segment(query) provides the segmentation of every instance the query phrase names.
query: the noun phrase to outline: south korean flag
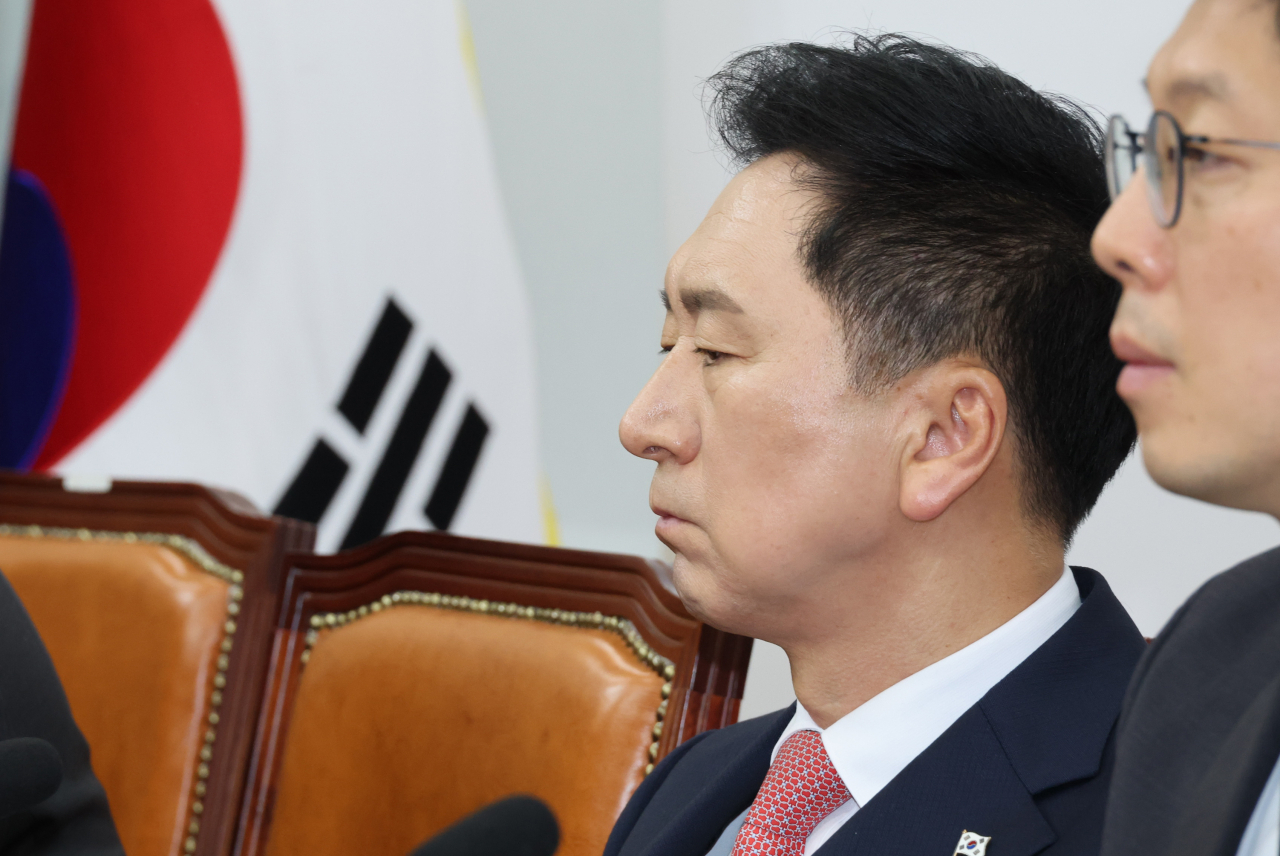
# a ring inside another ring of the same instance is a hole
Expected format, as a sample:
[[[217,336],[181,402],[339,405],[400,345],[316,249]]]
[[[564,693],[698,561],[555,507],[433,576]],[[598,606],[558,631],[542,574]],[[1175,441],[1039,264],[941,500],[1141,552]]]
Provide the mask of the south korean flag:
[[[964,830],[954,852],[954,856],[986,856],[987,846],[991,839],[991,836],[983,836]]]
[[[431,529],[531,543],[554,538],[554,517],[540,485],[531,316],[492,161],[465,5],[457,0],[369,0],[360,4],[303,0],[123,0],[101,3],[11,0],[0,3],[0,183],[0,400],[0,468],[163,480],[192,480],[237,490],[263,509],[317,523],[320,551],[350,548],[397,529]]]

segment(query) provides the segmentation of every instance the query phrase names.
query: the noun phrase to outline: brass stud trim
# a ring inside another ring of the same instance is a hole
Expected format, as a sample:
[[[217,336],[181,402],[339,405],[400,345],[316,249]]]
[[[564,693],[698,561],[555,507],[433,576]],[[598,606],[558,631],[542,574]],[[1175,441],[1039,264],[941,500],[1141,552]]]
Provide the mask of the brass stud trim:
[[[310,661],[312,650],[323,630],[340,627],[394,606],[417,605],[485,614],[607,631],[619,635],[641,663],[666,680],[661,689],[662,701],[656,712],[648,754],[650,761],[656,759],[676,669],[674,662],[654,650],[645,640],[630,620],[617,616],[607,616],[598,611],[590,613],[538,607],[437,593],[402,590],[386,595],[370,603],[342,613],[315,613],[310,617],[300,660],[304,667]],[[653,770],[653,762],[645,767],[646,776]]]
[[[114,541],[131,544],[136,543],[153,544],[169,548],[181,554],[203,570],[228,582],[238,585],[243,582],[243,573],[222,563],[213,557],[194,539],[176,534],[147,532],[143,533],[68,528],[64,527],[44,527],[37,525],[17,525],[0,523],[0,536],[39,538],[44,537],[61,540],[102,541]]]
[[[210,709],[206,720],[208,724],[203,744],[198,751],[198,761],[193,788],[194,798],[189,808],[187,832],[182,849],[187,855],[195,852],[200,827],[199,817],[203,812],[203,803],[216,734],[216,727],[220,720],[217,709],[222,703],[222,690],[225,686],[236,625],[235,618],[240,614],[244,597],[242,572],[215,559],[195,540],[185,536],[167,533],[145,533],[4,524],[0,522],[0,536],[133,544],[151,544],[172,550],[191,562],[203,571],[229,584],[223,636],[212,682],[214,688],[210,696]]]

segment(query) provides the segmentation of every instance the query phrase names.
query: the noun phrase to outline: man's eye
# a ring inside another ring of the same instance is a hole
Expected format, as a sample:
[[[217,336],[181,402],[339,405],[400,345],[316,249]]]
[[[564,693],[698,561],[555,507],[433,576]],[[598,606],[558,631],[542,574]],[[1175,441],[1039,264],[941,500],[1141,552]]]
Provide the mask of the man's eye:
[[[704,365],[711,365],[719,361],[723,354],[722,352],[715,351],[702,348],[697,348],[696,351],[704,357]]]
[[[659,355],[665,355],[669,354],[672,350],[674,346],[672,345],[665,345],[660,348]]]
[[[1184,150],[1184,163],[1197,171],[1214,170],[1228,165],[1232,162],[1228,158],[1203,149],[1189,146]]]

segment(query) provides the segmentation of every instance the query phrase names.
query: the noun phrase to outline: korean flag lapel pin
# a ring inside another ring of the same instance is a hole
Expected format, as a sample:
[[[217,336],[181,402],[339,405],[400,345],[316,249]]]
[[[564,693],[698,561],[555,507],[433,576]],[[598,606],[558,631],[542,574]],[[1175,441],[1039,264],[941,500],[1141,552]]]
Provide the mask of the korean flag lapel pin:
[[[954,856],[986,856],[987,846],[991,839],[991,836],[984,836],[964,830],[954,852]]]

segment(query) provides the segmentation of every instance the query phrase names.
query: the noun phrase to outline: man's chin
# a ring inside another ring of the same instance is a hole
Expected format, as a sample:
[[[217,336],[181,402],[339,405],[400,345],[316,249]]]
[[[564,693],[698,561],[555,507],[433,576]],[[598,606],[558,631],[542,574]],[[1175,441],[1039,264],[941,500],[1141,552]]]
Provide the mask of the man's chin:
[[[672,581],[679,596],[686,609],[699,620],[705,620],[698,609],[699,600],[698,593],[699,586],[695,582],[696,571],[692,570],[689,562],[683,554],[676,553],[672,562]]]
[[[1265,486],[1258,484],[1259,466],[1243,462],[1239,456],[1233,456],[1219,444],[1210,444],[1207,449],[1189,439],[1166,435],[1142,434],[1143,462],[1152,479],[1163,488],[1177,494],[1221,506],[1276,514],[1277,509],[1270,507]]]
[[[691,562],[682,554],[676,554],[672,567],[672,579],[678,594],[687,611],[700,621],[722,629],[713,618],[719,610],[714,609],[714,604],[720,599],[717,595],[716,586],[709,571]]]
[[[718,583],[716,573],[688,560],[678,553],[673,562],[673,583],[686,610],[696,619],[720,630],[741,635],[754,635],[740,611],[733,607],[734,599]]]

